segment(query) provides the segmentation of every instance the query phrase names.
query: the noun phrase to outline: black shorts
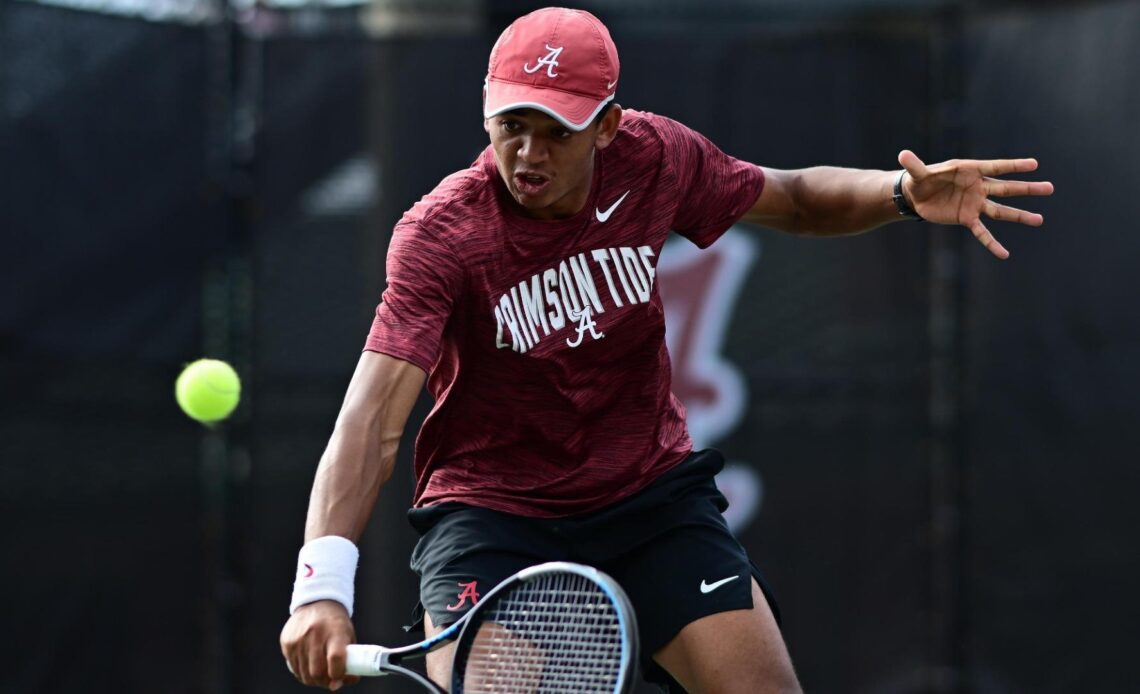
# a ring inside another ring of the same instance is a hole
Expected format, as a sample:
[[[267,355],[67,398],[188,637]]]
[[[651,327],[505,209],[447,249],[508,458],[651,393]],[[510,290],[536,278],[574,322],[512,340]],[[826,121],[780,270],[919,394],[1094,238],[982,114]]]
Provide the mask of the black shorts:
[[[643,671],[650,680],[664,681],[664,674],[652,661],[652,656],[689,623],[707,615],[752,607],[750,576],[756,578],[778,622],[779,610],[763,577],[728,529],[722,514],[728,504],[712,479],[725,463],[719,451],[711,450],[696,452],[641,491],[600,511],[562,518],[528,518],[454,502],[409,510],[409,520],[422,536],[414,550],[410,566],[420,577],[421,604],[437,627],[454,623],[487,591],[518,570],[547,561],[571,561],[593,566],[614,577],[629,595],[639,625]]]

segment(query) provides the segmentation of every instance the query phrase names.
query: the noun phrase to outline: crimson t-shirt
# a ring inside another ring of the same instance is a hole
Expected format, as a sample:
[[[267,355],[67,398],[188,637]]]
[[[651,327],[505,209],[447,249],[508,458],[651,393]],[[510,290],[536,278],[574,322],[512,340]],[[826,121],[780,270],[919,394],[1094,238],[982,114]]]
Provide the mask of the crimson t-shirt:
[[[511,209],[490,146],[469,168],[449,176],[404,215],[394,230],[387,258],[387,283],[365,348],[411,362],[429,374],[428,389],[436,401],[416,440],[414,506],[455,501],[530,517],[557,517],[596,510],[634,493],[683,460],[691,449],[683,405],[671,393],[671,368],[666,346],[664,313],[655,278],[657,259],[671,229],[706,248],[749,209],[761,192],[765,178],[760,167],[729,157],[700,135],[669,118],[626,109],[613,144],[597,153],[588,204],[572,218],[551,221],[526,218]]]

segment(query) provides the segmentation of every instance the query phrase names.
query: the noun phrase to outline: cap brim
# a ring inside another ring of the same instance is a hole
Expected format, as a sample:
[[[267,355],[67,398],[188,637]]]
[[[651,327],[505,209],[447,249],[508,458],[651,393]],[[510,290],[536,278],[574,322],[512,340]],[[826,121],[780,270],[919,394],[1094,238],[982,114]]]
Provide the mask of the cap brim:
[[[521,84],[491,79],[485,81],[484,118],[489,118],[507,111],[519,109],[533,109],[538,110],[556,119],[569,129],[575,131],[584,130],[593,120],[605,105],[614,99],[614,94],[599,100],[595,98],[552,89],[546,89],[529,84]]]

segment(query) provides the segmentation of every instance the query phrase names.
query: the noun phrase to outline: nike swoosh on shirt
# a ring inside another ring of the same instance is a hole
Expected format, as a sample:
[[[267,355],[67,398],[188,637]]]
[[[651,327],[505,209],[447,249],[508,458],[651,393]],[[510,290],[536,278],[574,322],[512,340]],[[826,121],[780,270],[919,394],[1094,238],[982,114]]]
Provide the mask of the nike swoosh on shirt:
[[[632,190],[627,190],[613,205],[603,212],[599,209],[596,208],[596,217],[599,222],[606,222],[617,208],[631,191]]]
[[[707,584],[703,579],[700,586],[701,593],[706,594],[711,592],[731,581],[739,578],[739,575],[735,575],[715,582],[711,584]]]

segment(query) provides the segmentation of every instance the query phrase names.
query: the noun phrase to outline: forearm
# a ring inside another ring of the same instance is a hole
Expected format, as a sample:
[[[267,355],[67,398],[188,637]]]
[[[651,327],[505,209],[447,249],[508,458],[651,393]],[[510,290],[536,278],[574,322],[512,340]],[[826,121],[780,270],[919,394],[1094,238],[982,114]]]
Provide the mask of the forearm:
[[[327,535],[338,535],[357,543],[367,523],[380,489],[392,474],[400,441],[408,418],[425,380],[425,373],[411,364],[382,354],[365,352],[361,357],[349,387],[332,436],[319,464],[311,494],[305,534],[306,541]]]
[[[392,474],[402,428],[398,430],[386,430],[380,414],[356,414],[343,412],[318,467],[311,494],[305,532],[305,541],[328,535],[339,535],[357,543],[372,512],[380,489]]]
[[[861,233],[886,223],[900,219],[892,197],[895,172],[820,166],[797,170],[766,170],[767,178],[765,189],[754,207],[743,217],[746,221],[798,234],[828,236]]]
[[[901,218],[892,200],[894,172],[826,167],[815,167],[799,172],[795,193],[800,213],[799,233],[815,235],[839,235],[860,233]]]

